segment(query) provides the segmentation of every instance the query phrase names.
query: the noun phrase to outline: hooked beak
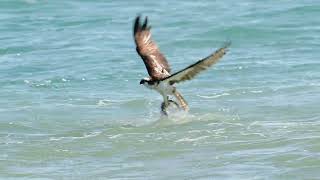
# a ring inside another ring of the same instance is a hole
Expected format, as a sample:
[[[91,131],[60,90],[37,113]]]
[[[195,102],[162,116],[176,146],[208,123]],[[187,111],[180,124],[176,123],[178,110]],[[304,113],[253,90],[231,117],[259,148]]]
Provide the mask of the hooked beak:
[[[140,86],[142,84],[144,84],[145,80],[142,79],[140,82]]]

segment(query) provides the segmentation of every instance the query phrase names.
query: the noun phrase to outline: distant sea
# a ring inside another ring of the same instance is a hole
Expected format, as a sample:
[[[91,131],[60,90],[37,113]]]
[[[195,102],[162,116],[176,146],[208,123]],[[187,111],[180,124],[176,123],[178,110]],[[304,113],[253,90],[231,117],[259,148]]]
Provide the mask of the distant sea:
[[[289,179],[320,179],[320,4],[318,0],[274,0],[256,1],[251,0],[201,1],[147,1],[125,0],[121,1],[99,0],[55,0],[1,0],[0,5],[0,179],[184,179]],[[141,58],[137,55],[132,35],[133,20],[138,15],[148,16],[154,38],[175,72],[215,51],[228,41],[232,42],[230,49],[220,62],[193,80],[177,86],[189,104],[191,112],[174,114],[168,118],[160,118],[160,106],[162,98],[159,94],[140,85],[139,80],[148,75]]]

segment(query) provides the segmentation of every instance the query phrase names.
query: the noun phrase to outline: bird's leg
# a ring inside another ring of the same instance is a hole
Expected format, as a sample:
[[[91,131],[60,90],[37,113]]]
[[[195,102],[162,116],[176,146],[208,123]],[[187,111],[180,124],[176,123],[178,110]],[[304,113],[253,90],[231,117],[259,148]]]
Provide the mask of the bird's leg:
[[[172,103],[178,108],[180,108],[180,105],[175,101],[169,99],[169,96],[163,96],[164,98],[164,102],[162,102],[161,107],[161,112],[162,114],[167,116],[168,115],[167,110],[167,109],[170,105]]]
[[[161,107],[161,114],[167,116],[168,116],[168,114],[166,110],[166,107],[165,102],[162,102]]]
[[[162,114],[167,116],[168,115],[167,110],[166,112],[168,105],[169,107],[169,100],[168,96],[164,95],[163,96],[164,102],[162,102],[161,107],[161,112]]]
[[[180,108],[179,104],[175,101],[171,100],[169,100],[169,106],[171,102],[172,103],[178,108]]]
[[[174,94],[176,98],[176,100],[177,98],[181,106],[184,111],[188,111],[189,109],[188,104],[181,94],[176,90],[175,89]]]

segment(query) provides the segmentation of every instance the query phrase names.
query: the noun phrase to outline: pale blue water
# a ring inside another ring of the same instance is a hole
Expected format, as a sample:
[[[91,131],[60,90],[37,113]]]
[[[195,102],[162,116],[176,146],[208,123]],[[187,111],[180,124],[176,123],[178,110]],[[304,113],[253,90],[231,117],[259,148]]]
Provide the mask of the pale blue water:
[[[251,0],[201,1],[112,1],[94,0],[90,1],[76,0],[63,1],[29,0],[1,0],[0,8],[0,179],[320,179],[320,173],[320,50],[320,3],[316,0],[255,1]],[[190,114],[177,114],[168,120],[159,118],[160,95],[139,85],[140,79],[147,76],[143,63],[136,53],[132,35],[132,23],[137,14],[148,15],[152,28],[153,36],[168,59],[174,72],[206,56],[229,40],[233,41],[229,53],[214,67],[191,81],[177,86],[190,104]]]

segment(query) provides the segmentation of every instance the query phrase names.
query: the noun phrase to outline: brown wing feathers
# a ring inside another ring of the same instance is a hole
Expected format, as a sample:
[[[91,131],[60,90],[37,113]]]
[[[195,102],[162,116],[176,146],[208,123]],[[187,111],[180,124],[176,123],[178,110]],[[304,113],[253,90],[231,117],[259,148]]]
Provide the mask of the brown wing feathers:
[[[170,75],[170,68],[168,63],[166,59],[162,53],[160,51],[158,47],[155,43],[151,38],[151,26],[148,26],[148,18],[146,17],[142,25],[140,23],[140,16],[139,16],[135,19],[134,28],[134,37],[136,45],[136,49],[138,53],[141,57],[142,58],[150,76],[153,80],[160,80]]]
[[[136,50],[143,60],[145,65],[152,80],[161,80],[169,82],[171,84],[177,83],[194,78],[196,75],[205,70],[220,60],[226,52],[231,43],[229,42],[223,47],[219,49],[212,54],[205,58],[170,76],[170,68],[168,62],[155,43],[151,38],[150,26],[148,26],[148,18],[146,17],[142,25],[140,23],[140,15],[135,19],[134,28],[134,37],[136,45]]]
[[[205,58],[195,63],[180,71],[179,71],[164,79],[164,81],[168,81],[170,85],[171,84],[178,83],[184,81],[189,80],[195,77],[196,75],[205,70],[217,62],[224,56],[228,49],[227,49],[230,45],[232,43],[228,42],[221,48],[216,51],[212,54]]]

